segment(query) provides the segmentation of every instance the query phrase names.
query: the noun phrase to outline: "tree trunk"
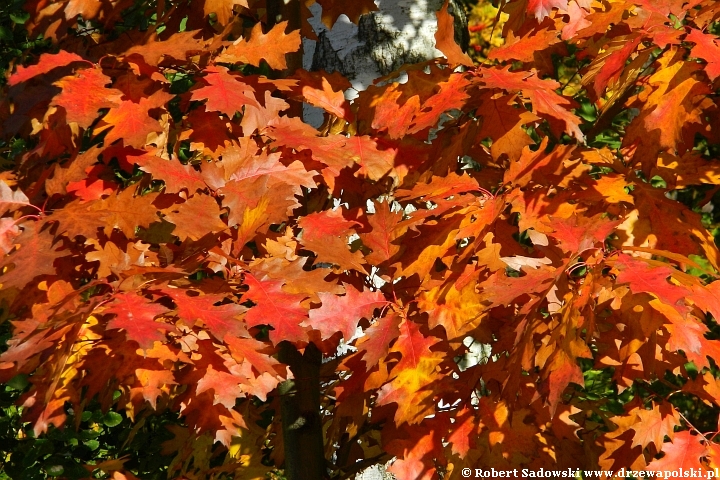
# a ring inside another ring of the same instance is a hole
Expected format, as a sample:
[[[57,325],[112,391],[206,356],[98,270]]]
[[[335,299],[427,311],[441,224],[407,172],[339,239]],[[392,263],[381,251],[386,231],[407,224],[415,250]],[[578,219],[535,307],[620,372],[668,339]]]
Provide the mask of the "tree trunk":
[[[358,91],[364,90],[375,80],[396,70],[405,64],[419,63],[443,55],[435,46],[434,36],[437,30],[437,18],[435,14],[444,4],[444,0],[376,0],[379,10],[362,16],[357,26],[340,17],[330,31],[321,21],[321,8],[317,3],[309,7],[314,16],[309,20],[318,37],[318,41],[304,40],[303,45],[304,53],[303,64],[307,70],[324,70],[330,73],[339,72],[349,79],[354,89]],[[448,11],[455,17],[455,40],[465,51],[469,41],[467,21],[463,7],[455,0],[450,0]],[[316,126],[322,123],[322,113],[312,107],[305,107],[304,120]],[[356,94],[351,90],[345,94],[351,100]]]
[[[324,455],[324,445],[320,413],[320,369],[322,361],[322,353],[310,342],[302,356],[293,345],[287,342],[281,342],[279,356],[280,361],[290,366],[294,379],[283,382],[279,388],[281,399],[281,413],[285,451],[285,475],[288,480],[321,480],[328,477]]]

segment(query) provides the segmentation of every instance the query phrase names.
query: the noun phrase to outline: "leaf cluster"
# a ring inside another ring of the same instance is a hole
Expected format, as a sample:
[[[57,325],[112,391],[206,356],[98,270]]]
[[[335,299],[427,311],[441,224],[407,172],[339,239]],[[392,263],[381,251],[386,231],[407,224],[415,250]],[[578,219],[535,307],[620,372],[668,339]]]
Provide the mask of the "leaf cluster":
[[[402,68],[404,75],[381,79],[350,102],[344,96],[348,81],[336,73],[293,70],[302,35],[284,22],[266,26],[261,8],[243,0],[137,3],[114,0],[67,0],[59,3],[28,2],[30,32],[52,40],[57,49],[13,70],[1,110],[6,141],[17,143],[14,168],[0,176],[1,299],[13,333],[0,357],[0,382],[28,381],[17,403],[34,440],[28,451],[52,443],[54,434],[92,450],[84,422],[123,418],[107,428],[135,429],[145,421],[174,434],[159,452],[173,459],[153,471],[184,478],[263,478],[284,462],[278,387],[294,375],[279,358],[285,341],[301,351],[312,344],[323,354],[321,416],[329,477],[348,478],[361,465],[396,458],[390,470],[400,478],[459,478],[462,468],[641,469],[711,468],[719,464],[716,435],[720,388],[717,378],[720,256],[712,234],[714,186],[720,179],[716,161],[718,45],[713,33],[720,9],[713,0],[609,2],[574,0],[512,0],[502,4],[504,45],[488,49],[485,62],[478,66],[456,45],[446,4],[438,13],[437,45],[444,58]],[[87,468],[120,478],[147,474],[146,466],[81,452]],[[343,12],[354,22],[375,3],[322,0],[323,21],[331,26]],[[295,115],[302,101],[325,110],[326,122],[317,129]],[[128,8],[151,20],[137,27],[121,14]],[[49,474],[50,447],[34,455]],[[165,424],[154,415],[180,415],[183,424]],[[297,3],[299,14],[307,18],[307,4]]]

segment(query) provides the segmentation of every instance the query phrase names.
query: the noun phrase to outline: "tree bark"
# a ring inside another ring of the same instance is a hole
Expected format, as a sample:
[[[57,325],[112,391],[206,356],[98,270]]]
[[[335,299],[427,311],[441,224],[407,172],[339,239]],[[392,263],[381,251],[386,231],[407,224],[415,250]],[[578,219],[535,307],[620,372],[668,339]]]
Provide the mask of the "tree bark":
[[[300,354],[296,348],[288,342],[281,342],[279,356],[280,361],[290,366],[294,379],[283,382],[279,387],[285,456],[285,475],[288,480],[321,480],[327,478],[327,470],[324,455],[324,445],[320,412],[320,369],[322,362],[322,353],[311,342],[305,349],[304,354]]]

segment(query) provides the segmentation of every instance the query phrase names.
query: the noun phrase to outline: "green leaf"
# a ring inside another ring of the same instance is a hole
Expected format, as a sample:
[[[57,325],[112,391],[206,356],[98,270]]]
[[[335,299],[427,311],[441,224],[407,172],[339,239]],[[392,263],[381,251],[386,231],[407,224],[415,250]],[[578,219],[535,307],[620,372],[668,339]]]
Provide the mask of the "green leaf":
[[[115,412],[110,411],[106,414],[103,420],[103,422],[106,426],[111,427],[117,426],[121,423],[123,419],[121,415]]]
[[[83,444],[87,446],[91,451],[93,451],[99,448],[99,441],[94,439],[90,440],[88,440],[83,442]]]
[[[56,477],[61,475],[63,474],[65,469],[62,465],[55,465],[48,467],[46,470],[48,475],[52,477]]]
[[[22,374],[17,375],[8,381],[6,385],[12,390],[22,391],[27,387],[29,383],[26,375]]]
[[[10,19],[16,24],[24,25],[29,19],[31,15],[27,12],[22,11],[24,12],[14,12],[9,14]]]
[[[11,42],[13,38],[13,35],[11,30],[7,27],[3,25],[0,25],[0,40],[3,40],[7,42]]]

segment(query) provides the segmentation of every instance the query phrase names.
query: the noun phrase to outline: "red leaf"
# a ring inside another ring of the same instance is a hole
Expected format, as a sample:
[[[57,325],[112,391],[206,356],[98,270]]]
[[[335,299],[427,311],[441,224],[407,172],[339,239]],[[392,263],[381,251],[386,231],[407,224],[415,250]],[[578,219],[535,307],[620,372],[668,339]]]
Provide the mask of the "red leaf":
[[[158,303],[153,303],[143,296],[132,293],[120,293],[115,295],[112,302],[106,307],[105,312],[116,316],[108,322],[107,329],[125,329],[127,339],[136,341],[143,349],[151,349],[155,341],[166,342],[165,331],[175,331],[175,326],[163,322],[155,321],[155,317],[169,310]]]
[[[358,323],[361,318],[371,319],[374,310],[390,304],[381,292],[359,291],[350,284],[344,284],[346,293],[343,297],[328,293],[318,293],[323,305],[319,308],[310,310],[309,319],[302,326],[309,326],[320,331],[323,340],[328,339],[337,332],[342,332],[344,339],[348,341],[355,335]]]
[[[214,395],[213,405],[220,404],[229,409],[233,409],[238,398],[246,396],[242,390],[240,383],[244,379],[228,373],[214,369],[212,365],[208,365],[205,375],[197,382],[196,393],[199,395],[207,391],[212,390]]]
[[[20,248],[9,256],[0,268],[7,267],[13,263],[14,267],[11,271],[7,271],[0,276],[0,283],[3,289],[14,287],[22,289],[35,278],[42,275],[54,275],[56,271],[53,265],[56,259],[70,252],[58,252],[57,248],[61,245],[55,243],[55,238],[49,233],[49,229],[42,229],[43,225],[38,222],[29,222],[22,225],[23,231],[14,242],[20,244]]]
[[[717,45],[718,36],[704,33],[697,29],[691,28],[690,33],[686,36],[685,40],[696,44],[690,52],[692,56],[703,59],[708,63],[704,70],[712,82],[720,75],[720,46]]]
[[[437,31],[435,35],[436,48],[442,52],[446,57],[451,65],[457,65],[457,64],[469,66],[473,65],[472,59],[465,53],[455,41],[454,28],[455,20],[454,16],[450,15],[448,11],[449,0],[445,0],[444,4],[440,10],[436,12],[437,20]]]
[[[61,88],[61,93],[54,97],[50,105],[58,105],[65,109],[67,123],[74,122],[82,128],[88,128],[98,117],[98,110],[108,108],[118,107],[121,101],[122,91],[104,87],[112,81],[97,68],[90,68],[77,71],[75,75],[62,78],[53,84]]]
[[[382,359],[386,357],[391,344],[400,334],[399,326],[402,319],[399,315],[392,313],[380,318],[364,332],[364,336],[358,341],[357,345],[358,351],[363,353],[362,357],[365,362],[367,370],[372,369]]]
[[[163,293],[171,297],[177,306],[177,315],[186,324],[191,327],[195,325],[196,321],[201,321],[212,335],[220,341],[227,335],[239,336],[245,333],[245,325],[240,319],[247,309],[234,303],[215,305],[225,300],[225,295],[213,294],[190,296],[186,290],[163,289]]]
[[[207,100],[205,105],[207,111],[218,111],[224,114],[231,119],[237,111],[242,111],[245,105],[251,105],[261,109],[253,94],[255,89],[245,83],[239,81],[240,76],[230,74],[226,67],[209,67],[204,70],[208,73],[203,79],[208,85],[193,91],[191,96],[192,100]]]
[[[703,437],[698,435],[692,435],[690,431],[685,430],[674,434],[673,442],[663,444],[662,452],[665,453],[663,457],[650,463],[647,468],[652,471],[689,471],[697,469],[702,470],[706,470],[700,462],[700,458],[707,455],[708,451],[705,445],[701,443]]]
[[[662,301],[670,305],[676,305],[678,301],[690,294],[690,291],[681,285],[673,285],[666,280],[673,274],[673,269],[666,267],[653,267],[645,261],[635,258],[625,254],[620,254],[615,263],[616,268],[620,271],[617,277],[617,283],[621,284],[628,283],[630,288],[633,293],[639,293],[644,292],[653,294]]]
[[[202,178],[201,174],[190,165],[183,165],[177,160],[166,160],[150,154],[139,156],[134,159],[143,171],[150,173],[156,180],[162,180],[165,184],[165,193],[176,193],[186,188],[191,196],[198,190],[204,189],[206,185]]]
[[[270,350],[267,344],[251,338],[240,338],[228,335],[224,339],[234,359],[240,363],[248,361],[259,374],[268,374],[275,376],[282,372],[286,367],[282,365],[273,357],[268,353],[263,352]]]
[[[17,70],[7,81],[10,86],[14,86],[37,76],[47,73],[56,68],[67,66],[74,62],[85,62],[89,64],[91,63],[75,53],[72,53],[61,49],[57,54],[42,53],[37,64],[26,67],[19,66]]]
[[[299,304],[305,297],[304,295],[287,293],[282,290],[283,281],[266,279],[258,280],[250,274],[245,274],[245,283],[250,287],[245,297],[255,303],[256,305],[248,311],[245,318],[247,325],[251,327],[263,324],[269,325],[274,329],[269,332],[270,340],[275,345],[284,340],[292,342],[301,342],[307,340],[307,330],[300,325],[307,319],[307,310]]]
[[[10,211],[26,206],[31,205],[27,196],[19,189],[13,191],[8,184],[1,180],[0,181],[0,216]]]
[[[248,39],[240,39],[227,48],[215,61],[225,63],[234,63],[241,62],[260,67],[260,62],[263,58],[272,69],[282,70],[287,68],[285,55],[297,51],[301,43],[299,30],[295,30],[288,34],[284,34],[289,21],[284,21],[277,24],[266,34],[262,33],[260,22],[256,23]]]
[[[15,244],[14,240],[21,233],[14,219],[5,217],[6,218],[0,218],[0,247],[6,255],[8,253],[13,249]]]
[[[527,12],[532,13],[540,22],[547,16],[549,16],[553,8],[556,8],[563,11],[568,11],[568,0],[528,0]]]

